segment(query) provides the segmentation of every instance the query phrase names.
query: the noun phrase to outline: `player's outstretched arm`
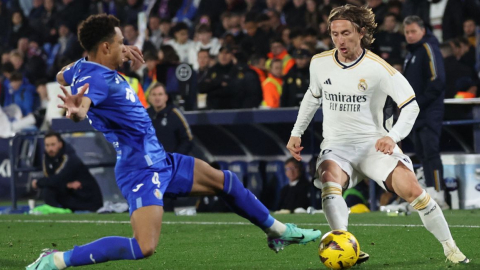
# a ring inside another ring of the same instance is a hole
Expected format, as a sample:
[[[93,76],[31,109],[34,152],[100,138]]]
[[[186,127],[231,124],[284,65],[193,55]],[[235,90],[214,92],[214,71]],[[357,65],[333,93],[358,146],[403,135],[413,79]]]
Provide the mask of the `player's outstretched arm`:
[[[81,87],[76,95],[71,95],[65,87],[66,86],[60,86],[65,96],[59,95],[57,96],[65,103],[58,105],[58,108],[62,108],[66,109],[66,116],[75,122],[79,122],[85,118],[89,109],[91,102],[90,98],[84,96],[85,91],[89,88],[89,84],[87,83]]]

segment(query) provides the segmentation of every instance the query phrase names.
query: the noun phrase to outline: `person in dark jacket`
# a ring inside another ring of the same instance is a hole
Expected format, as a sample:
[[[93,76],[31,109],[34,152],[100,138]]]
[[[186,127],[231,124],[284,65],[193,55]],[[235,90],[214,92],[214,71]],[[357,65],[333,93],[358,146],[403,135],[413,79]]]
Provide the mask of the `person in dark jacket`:
[[[192,148],[192,141],[193,137],[189,125],[181,112],[173,105],[167,103],[168,99],[164,85],[160,83],[157,83],[151,88],[148,100],[151,105],[147,110],[148,113],[152,121],[153,126],[155,129],[157,138],[167,152],[173,152],[188,155]]]
[[[301,49],[299,50],[295,50],[292,55],[295,60],[295,65],[285,76],[283,81],[283,85],[281,98],[280,105],[282,107],[294,107],[299,106],[309,86],[310,82],[309,66],[311,55],[309,51],[305,49]]]
[[[232,68],[230,77],[231,79],[231,84],[236,90],[237,95],[233,102],[233,108],[258,108],[263,100],[263,94],[261,85],[259,77],[257,73],[247,64],[248,60],[246,54],[238,51],[235,55],[237,62]]]
[[[445,80],[445,73],[444,64],[438,41],[429,30],[426,30],[422,20],[417,16],[409,16],[404,19],[405,36],[408,44],[407,47],[408,53],[405,60],[404,69],[404,75],[411,85],[415,92],[417,102],[420,108],[420,112],[412,130],[410,135],[414,144],[416,154],[423,166],[427,187],[427,191],[437,202],[441,207],[445,207],[445,202],[443,194],[443,167],[440,155],[439,142],[441,133],[444,110]]]
[[[286,186],[281,189],[280,198],[280,203],[279,210],[289,210],[292,214],[296,208],[301,208],[307,209],[310,205],[310,200],[308,196],[310,189],[310,183],[307,179],[305,175],[305,171],[302,162],[295,159],[292,157],[285,161],[285,173],[290,182]]]
[[[41,188],[45,203],[54,207],[58,207],[67,208],[73,211],[81,210],[96,211],[103,205],[102,193],[95,179],[90,173],[88,169],[85,165],[79,158],[71,146],[65,143],[59,134],[55,132],[50,132],[45,135],[45,152],[43,162],[43,170],[45,177],[38,179],[34,179],[31,184],[34,189]]]
[[[222,46],[219,51],[218,58],[218,63],[209,69],[206,78],[200,81],[198,86],[200,93],[207,93],[207,109],[231,109],[235,102],[234,98],[237,96],[236,88],[232,87],[232,82],[231,73],[234,68],[233,59],[233,51],[231,47],[227,46]]]

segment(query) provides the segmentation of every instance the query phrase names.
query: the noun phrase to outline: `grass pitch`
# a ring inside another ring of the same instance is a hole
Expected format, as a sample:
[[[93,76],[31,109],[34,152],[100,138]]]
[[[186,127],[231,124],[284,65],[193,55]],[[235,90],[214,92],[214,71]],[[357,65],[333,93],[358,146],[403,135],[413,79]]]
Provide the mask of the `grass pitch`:
[[[304,246],[294,245],[277,254],[267,248],[265,234],[245,220],[233,214],[200,214],[188,217],[165,213],[159,245],[153,257],[138,261],[117,261],[80,268],[91,269],[221,269],[326,269],[320,261],[317,254],[318,241]],[[423,228],[417,213],[402,217],[388,217],[383,213],[351,214],[349,229],[357,238],[363,251],[369,253],[371,257],[368,262],[352,269],[480,269],[480,210],[444,211],[454,238],[461,249],[472,261],[469,265],[455,265],[445,262],[442,247],[433,236]],[[77,215],[66,215],[33,216],[25,215],[10,215],[0,216],[0,269],[23,269],[37,258],[42,248],[52,248],[60,250],[70,249],[75,245],[81,245],[105,236],[117,236],[132,237],[128,214],[87,214]],[[279,221],[296,223],[300,227],[319,229],[326,233],[329,229],[323,214],[310,215],[299,214],[297,215],[279,215],[275,216]]]

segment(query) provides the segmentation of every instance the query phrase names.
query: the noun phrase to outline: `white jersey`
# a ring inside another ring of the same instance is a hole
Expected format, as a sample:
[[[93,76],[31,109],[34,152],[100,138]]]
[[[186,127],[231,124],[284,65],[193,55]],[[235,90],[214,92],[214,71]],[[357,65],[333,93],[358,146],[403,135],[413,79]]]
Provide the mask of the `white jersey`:
[[[321,144],[356,144],[370,141],[374,138],[378,138],[389,135],[397,142],[404,138],[410,132],[419,110],[415,100],[414,90],[403,76],[381,58],[370,51],[364,50],[361,56],[354,62],[347,66],[338,60],[337,49],[314,55],[310,65],[310,86],[302,102],[297,121],[291,135],[301,137],[317,108],[323,103],[323,134],[324,140]],[[395,108],[391,102],[390,97],[401,109],[410,104],[414,104],[410,113],[403,113],[392,131],[393,115]]]

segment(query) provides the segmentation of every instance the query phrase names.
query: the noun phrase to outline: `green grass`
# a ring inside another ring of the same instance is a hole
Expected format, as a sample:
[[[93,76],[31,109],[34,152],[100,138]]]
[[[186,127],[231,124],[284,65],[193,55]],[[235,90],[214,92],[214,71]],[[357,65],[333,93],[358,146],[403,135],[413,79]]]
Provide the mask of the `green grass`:
[[[254,226],[233,214],[203,214],[187,217],[167,213],[164,217],[160,242],[155,255],[149,259],[137,261],[117,261],[86,267],[86,269],[227,269],[326,269],[320,262],[317,254],[318,242],[312,243],[305,246],[290,246],[278,254],[268,249],[264,233]],[[352,269],[480,269],[480,210],[444,211],[455,240],[463,252],[473,260],[469,265],[455,265],[446,263],[442,247],[431,234],[422,227],[400,226],[375,226],[375,224],[410,225],[421,224],[417,213],[404,217],[388,217],[383,213],[375,213],[351,215],[349,229],[359,240],[361,249],[370,254],[371,258],[368,262]],[[0,269],[21,269],[36,259],[41,249],[48,247],[63,250],[92,241],[101,237],[113,235],[129,237],[132,235],[128,214],[99,215],[95,214],[73,215],[36,216],[18,215],[0,216]],[[302,227],[316,228],[324,232],[329,230],[323,214],[313,215],[280,215],[276,216],[280,221],[297,223]],[[122,221],[123,223],[60,223],[74,220],[105,221]],[[243,222],[237,225],[213,224],[218,222]],[[473,225],[475,228],[461,227],[458,225]],[[199,222],[213,222],[209,224],[197,224]],[[196,224],[186,224],[187,220]],[[31,220],[36,222],[25,222]]]

